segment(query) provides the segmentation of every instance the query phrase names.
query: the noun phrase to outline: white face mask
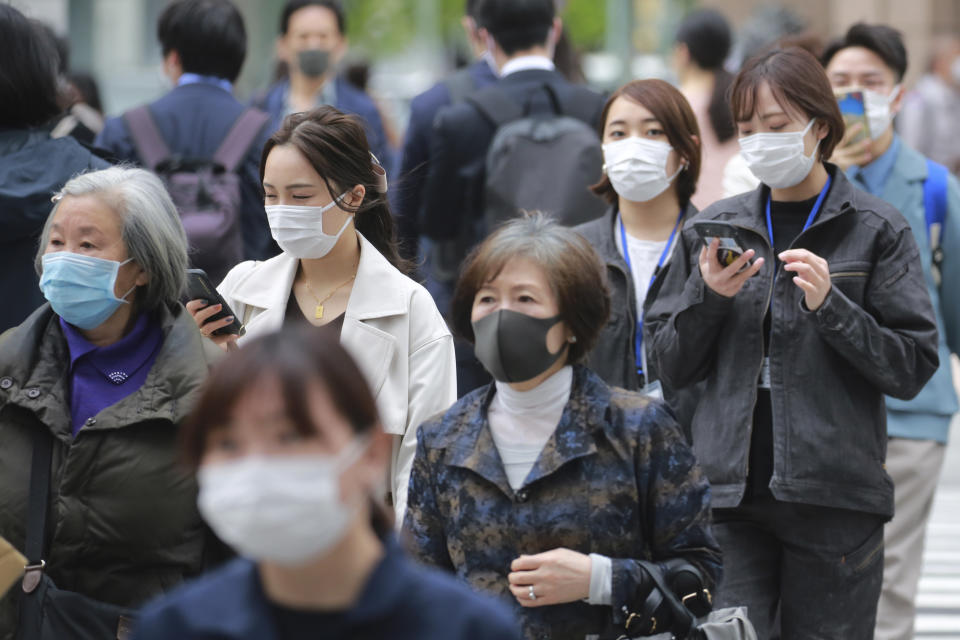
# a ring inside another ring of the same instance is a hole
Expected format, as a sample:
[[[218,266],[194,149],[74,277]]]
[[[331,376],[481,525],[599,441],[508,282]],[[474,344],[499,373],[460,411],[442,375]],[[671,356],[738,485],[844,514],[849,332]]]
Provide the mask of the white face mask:
[[[666,167],[672,147],[664,141],[648,140],[637,137],[636,136],[603,144],[604,170],[617,194],[630,201],[639,202],[646,202],[663,193],[682,170],[682,166],[671,176],[667,176]]]
[[[323,233],[323,218],[325,213],[338,205],[349,192],[345,192],[323,207],[311,206],[273,205],[265,206],[272,236],[283,251],[298,259],[315,259],[324,257],[331,251],[349,224],[351,219],[347,218],[337,233],[333,235]]]
[[[758,133],[739,139],[741,154],[753,174],[763,183],[769,187],[779,189],[792,187],[803,181],[812,169],[820,143],[819,139],[809,157],[804,153],[806,133],[811,129],[815,119],[811,119],[807,126],[801,131],[792,132]]]
[[[890,111],[890,106],[900,90],[899,84],[893,88],[888,97],[878,92],[868,89],[863,89],[865,111],[872,140],[877,139],[883,135],[891,124],[893,116]]]
[[[247,558],[285,565],[301,564],[329,549],[342,539],[359,505],[344,505],[340,499],[340,473],[360,458],[366,448],[366,442],[356,441],[336,455],[250,456],[239,460],[205,465],[198,472],[199,493],[198,506],[202,516],[220,538]]]

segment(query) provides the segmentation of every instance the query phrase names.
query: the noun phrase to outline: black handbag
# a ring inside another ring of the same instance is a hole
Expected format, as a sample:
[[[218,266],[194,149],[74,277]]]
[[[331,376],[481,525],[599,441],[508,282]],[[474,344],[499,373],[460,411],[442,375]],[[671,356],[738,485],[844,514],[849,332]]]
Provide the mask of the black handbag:
[[[131,635],[135,610],[98,601],[75,592],[58,589],[46,573],[46,563],[43,558],[50,482],[53,437],[42,429],[36,429],[34,434],[26,534],[26,556],[29,562],[25,569],[19,601],[19,622],[16,636],[17,640],[126,640]]]

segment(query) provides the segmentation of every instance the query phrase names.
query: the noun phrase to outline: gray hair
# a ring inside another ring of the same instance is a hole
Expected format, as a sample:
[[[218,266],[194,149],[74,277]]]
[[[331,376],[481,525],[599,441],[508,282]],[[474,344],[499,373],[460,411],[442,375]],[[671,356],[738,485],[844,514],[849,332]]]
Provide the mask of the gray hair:
[[[149,276],[149,283],[137,290],[137,302],[140,308],[148,311],[178,302],[184,288],[188,261],[186,236],[177,211],[161,180],[155,175],[143,169],[118,166],[78,175],[69,180],[54,198],[55,204],[44,226],[35,264],[38,273],[42,273],[42,257],[48,244],[52,223],[63,196],[96,196],[120,216],[122,223],[122,238],[128,253]]]

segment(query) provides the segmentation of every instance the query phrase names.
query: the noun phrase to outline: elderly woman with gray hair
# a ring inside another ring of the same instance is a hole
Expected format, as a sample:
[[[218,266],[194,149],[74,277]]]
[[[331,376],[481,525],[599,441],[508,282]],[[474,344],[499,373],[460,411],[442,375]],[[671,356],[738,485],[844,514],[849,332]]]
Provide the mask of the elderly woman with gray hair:
[[[96,617],[103,635],[86,628],[84,638],[123,638],[127,611],[200,572],[213,542],[196,511],[194,479],[178,465],[176,443],[178,428],[208,371],[208,350],[192,319],[179,302],[187,264],[187,243],[176,210],[159,179],[140,169],[111,168],[74,177],[62,189],[43,230],[37,261],[42,291],[48,303],[0,338],[0,535],[25,552],[30,562],[22,588],[13,589],[0,602],[0,639],[66,637],[38,624],[41,606],[45,626],[51,622],[50,585],[83,599],[82,611]]]

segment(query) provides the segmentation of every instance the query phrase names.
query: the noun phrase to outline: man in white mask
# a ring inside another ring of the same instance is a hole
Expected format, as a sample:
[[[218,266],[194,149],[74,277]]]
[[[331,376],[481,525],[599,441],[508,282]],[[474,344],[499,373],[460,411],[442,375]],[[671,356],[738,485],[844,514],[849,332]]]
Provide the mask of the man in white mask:
[[[854,184],[896,207],[910,223],[919,247],[926,283],[938,317],[940,368],[913,401],[886,398],[889,441],[885,466],[895,485],[895,516],[885,529],[885,555],[883,589],[879,603],[876,636],[878,640],[913,638],[914,604],[921,569],[925,529],[943,461],[950,421],[958,406],[952,383],[949,354],[960,351],[960,212],[960,184],[942,168],[905,144],[894,131],[892,120],[903,100],[902,80],[907,68],[907,57],[900,33],[885,25],[854,24],[842,39],[830,45],[822,57],[830,82],[837,90],[859,89],[863,91],[870,135],[859,143],[839,145],[830,159],[842,167]],[[851,126],[845,140],[852,138],[858,132]]]

